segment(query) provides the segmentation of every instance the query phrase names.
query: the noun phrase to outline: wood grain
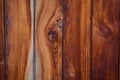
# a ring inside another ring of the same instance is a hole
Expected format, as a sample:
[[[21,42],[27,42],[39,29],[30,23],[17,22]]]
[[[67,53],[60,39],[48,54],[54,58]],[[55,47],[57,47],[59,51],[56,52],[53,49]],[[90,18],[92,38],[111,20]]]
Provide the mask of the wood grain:
[[[64,37],[64,51],[63,55],[64,59],[63,64],[63,68],[64,72],[63,77],[64,80],[90,80],[90,29],[91,31],[90,22],[90,11],[91,9],[90,4],[91,6],[90,0],[63,0],[64,4],[63,6],[64,14]]]
[[[120,0],[105,0],[107,1],[101,0],[93,0],[93,8],[94,12],[93,19],[93,36],[92,57],[92,80],[118,80],[118,55],[120,52],[118,52],[119,46],[120,29]]]
[[[0,0],[0,80],[4,80],[4,1],[2,0]]]
[[[119,60],[120,54],[120,0],[0,0],[0,80],[63,80],[116,80],[120,79],[120,58]]]
[[[6,52],[5,50],[6,56],[6,79],[8,80],[28,80],[28,79],[26,79],[26,78],[27,71],[28,70],[30,74],[32,72],[28,69],[27,68],[27,65],[31,64],[27,62],[28,56],[30,52],[30,48],[31,44],[30,46],[31,36],[31,16],[30,5],[30,1],[28,0],[4,0],[6,1],[5,4],[5,35],[6,33],[5,37],[6,41],[5,39]],[[29,80],[32,80],[30,78]]]
[[[59,0],[36,0],[36,17],[35,21],[36,21],[35,33],[35,37],[36,53],[36,60],[37,64],[36,69],[37,70],[36,77],[37,80],[61,80],[62,78],[62,25],[63,17],[62,12],[61,1]]]

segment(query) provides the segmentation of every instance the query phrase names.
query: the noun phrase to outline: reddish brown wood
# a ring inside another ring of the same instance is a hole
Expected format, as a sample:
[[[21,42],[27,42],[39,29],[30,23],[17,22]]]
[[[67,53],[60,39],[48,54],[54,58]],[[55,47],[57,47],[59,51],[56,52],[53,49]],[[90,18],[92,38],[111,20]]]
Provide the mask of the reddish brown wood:
[[[4,80],[4,1],[2,0],[0,0],[0,80]]]
[[[120,79],[120,58],[119,60],[120,54],[120,0],[8,0],[0,0],[0,80],[34,80],[36,77],[36,80],[62,80],[62,74],[63,76],[63,80],[116,80]],[[37,5],[33,5],[35,1]],[[5,6],[5,13],[4,12],[4,5]],[[34,19],[35,16],[35,21]],[[4,24],[5,21],[5,26]],[[63,45],[62,43],[63,40]],[[5,1],[5,5],[4,2]]]
[[[93,41],[92,52],[92,80],[118,80],[118,71],[119,73],[118,66],[118,56],[120,52],[118,52],[119,46],[120,27],[120,0],[93,0],[93,15],[93,38],[92,43]]]
[[[64,27],[63,25],[64,30],[63,35],[64,42],[63,47],[64,45],[63,60],[63,71],[64,69],[63,78],[65,80],[90,80],[90,9],[90,0],[63,0],[63,5],[64,19]]]

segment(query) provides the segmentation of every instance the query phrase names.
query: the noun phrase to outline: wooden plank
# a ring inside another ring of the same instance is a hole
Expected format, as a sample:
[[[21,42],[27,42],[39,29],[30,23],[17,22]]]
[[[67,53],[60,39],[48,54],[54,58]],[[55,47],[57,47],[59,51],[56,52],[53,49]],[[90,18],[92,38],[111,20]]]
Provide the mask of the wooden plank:
[[[90,80],[90,29],[91,31],[90,22],[90,11],[91,5],[90,0],[63,0],[64,5],[63,3],[64,17],[65,15],[64,20],[64,49],[63,58],[64,56],[63,65],[64,70],[63,79],[66,80]]]
[[[29,61],[28,60],[29,56],[28,58],[30,52],[31,40],[31,17],[30,4],[30,0],[4,0],[6,1],[5,4],[5,34],[6,34],[5,36],[5,40],[6,52],[5,50],[6,56],[6,79],[9,80],[33,80],[30,78],[31,79],[27,78],[32,76],[33,75],[29,76],[28,73],[32,73],[30,69],[27,69],[30,67],[26,67],[30,65]]]
[[[92,43],[93,41],[92,58],[92,80],[118,80],[118,71],[119,73],[118,66],[118,55],[120,52],[118,52],[119,46],[120,29],[120,0],[93,0],[93,15],[93,38]]]
[[[35,37],[36,57],[36,80],[61,80],[62,78],[62,22],[63,18],[61,5],[61,1],[59,0],[36,0],[36,17],[35,21],[36,21],[35,33]]]
[[[0,79],[3,80],[4,80],[4,1],[2,0],[0,0]]]

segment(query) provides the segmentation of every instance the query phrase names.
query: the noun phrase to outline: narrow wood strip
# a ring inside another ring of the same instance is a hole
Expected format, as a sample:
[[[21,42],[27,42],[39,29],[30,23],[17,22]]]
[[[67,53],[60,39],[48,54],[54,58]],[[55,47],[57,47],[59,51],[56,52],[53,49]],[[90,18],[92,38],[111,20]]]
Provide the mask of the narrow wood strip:
[[[35,68],[37,69],[36,78],[38,80],[61,80],[62,78],[62,24],[63,18],[62,14],[61,1],[59,0],[36,0],[36,27],[35,32],[36,52],[37,67]]]
[[[63,0],[64,4],[64,17],[65,15],[64,22],[64,51],[63,55],[64,59],[63,66],[64,70],[63,79],[66,80],[90,80],[90,29],[91,31],[90,22],[90,16],[91,4],[90,0]]]
[[[6,32],[4,33],[6,33],[5,37],[6,49],[5,54],[6,52],[7,70],[6,68],[7,74],[7,80],[30,80],[32,79],[27,79],[25,78],[29,75],[26,75],[28,70],[30,74],[31,73],[31,69],[30,71],[27,67],[30,63],[28,63],[28,60],[27,62],[29,56],[31,43],[31,17],[30,4],[30,0],[6,0],[5,9],[5,13],[6,11],[5,16],[6,16],[5,19],[5,26]]]
[[[0,80],[4,80],[4,1],[2,0],[0,0]]]
[[[119,45],[120,28],[120,0],[92,0],[94,1],[93,5],[94,4],[93,8],[94,8],[93,25],[93,50],[92,55],[93,53],[92,60],[92,80],[118,80],[118,62],[118,57],[119,51],[118,53]]]

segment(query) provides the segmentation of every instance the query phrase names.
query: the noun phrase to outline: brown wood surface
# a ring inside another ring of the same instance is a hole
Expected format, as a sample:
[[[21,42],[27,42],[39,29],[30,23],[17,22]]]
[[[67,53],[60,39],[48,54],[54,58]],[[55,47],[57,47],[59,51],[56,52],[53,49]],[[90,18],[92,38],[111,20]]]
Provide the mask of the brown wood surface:
[[[92,80],[118,80],[118,71],[119,73],[118,66],[118,55],[120,52],[117,52],[120,50],[118,50],[120,46],[119,45],[120,29],[120,0],[93,0],[93,15],[94,13],[93,18],[93,37],[92,56]]]
[[[0,0],[0,80],[4,80],[4,4],[3,0]]]
[[[63,71],[64,69],[63,78],[65,80],[90,80],[90,29],[91,31],[90,22],[90,10],[91,3],[90,5],[90,0],[63,0],[63,5],[64,19],[64,24],[63,28],[64,28],[63,36],[64,42],[63,47],[64,45],[63,59],[64,57],[63,64]]]
[[[28,0],[5,0],[5,37],[6,41],[5,39],[6,52],[5,50],[6,56],[6,80],[26,80],[24,79],[29,80],[25,77],[29,76],[27,74],[27,70],[29,71],[31,71],[27,69],[27,65],[29,65],[28,61],[27,61],[30,49],[31,33],[31,16],[30,5],[30,1]]]
[[[36,51],[35,51],[37,56],[36,57],[37,70],[36,77],[37,80],[62,80],[62,23],[63,19],[62,12],[61,1],[59,0],[36,0],[36,17],[35,22],[36,26],[35,27],[35,43]]]
[[[120,0],[0,0],[0,80],[120,80],[119,58],[120,54]]]

